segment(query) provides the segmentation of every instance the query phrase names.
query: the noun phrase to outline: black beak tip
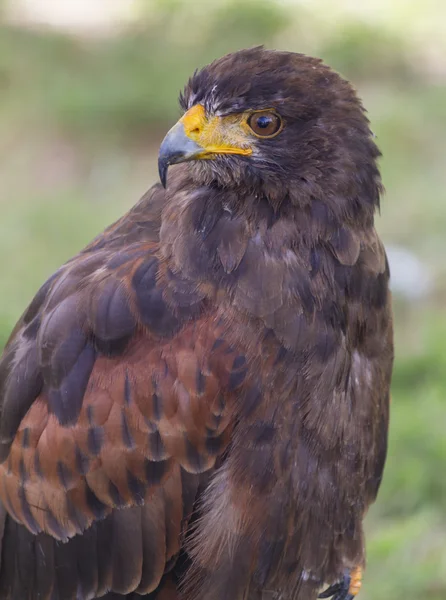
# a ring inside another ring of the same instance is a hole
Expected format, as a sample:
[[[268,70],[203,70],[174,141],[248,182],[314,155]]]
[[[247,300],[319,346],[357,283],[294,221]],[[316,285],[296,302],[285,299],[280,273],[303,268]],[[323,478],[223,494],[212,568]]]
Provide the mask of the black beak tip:
[[[163,188],[166,188],[167,180],[167,175],[169,164],[169,163],[166,159],[160,158],[158,161],[158,165],[159,177]]]

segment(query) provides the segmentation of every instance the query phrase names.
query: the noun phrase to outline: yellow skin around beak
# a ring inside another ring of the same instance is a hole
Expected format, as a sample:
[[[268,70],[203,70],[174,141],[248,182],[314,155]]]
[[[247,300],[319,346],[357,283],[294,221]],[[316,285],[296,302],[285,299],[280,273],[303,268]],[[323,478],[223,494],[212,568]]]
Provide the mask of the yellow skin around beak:
[[[236,114],[223,117],[215,116],[207,118],[205,110],[203,106],[199,104],[194,106],[186,112],[179,122],[183,125],[186,136],[203,148],[201,155],[196,158],[212,158],[212,155],[219,154],[229,154],[248,155],[252,154],[252,149],[249,145],[249,141],[244,128],[244,114]]]
[[[167,172],[169,165],[192,160],[211,159],[218,155],[227,154],[250,156],[253,151],[251,146],[253,139],[249,134],[250,130],[246,122],[247,114],[241,113],[222,117],[218,116],[208,117],[203,106],[198,104],[187,111],[177,123],[167,134],[160,147],[158,163],[160,178],[164,188],[166,184]]]

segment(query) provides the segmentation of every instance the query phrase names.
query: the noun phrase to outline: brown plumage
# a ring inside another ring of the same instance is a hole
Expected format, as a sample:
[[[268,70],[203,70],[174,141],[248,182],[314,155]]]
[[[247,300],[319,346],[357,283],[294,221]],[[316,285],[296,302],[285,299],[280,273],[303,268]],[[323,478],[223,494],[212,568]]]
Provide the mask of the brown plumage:
[[[357,568],[364,565],[363,517],[378,491],[386,454],[389,392],[393,353],[388,264],[373,222],[382,186],[375,161],[379,155],[361,105],[350,85],[318,60],[299,55],[255,48],[226,56],[193,75],[180,100],[186,116],[168,134],[160,150],[160,175],[165,184],[168,164],[183,162],[169,173],[167,188],[156,184],[133,209],[55,273],[41,288],[14,330],[0,362],[0,517],[2,528],[0,599],[41,600],[140,597],[162,600],[314,600],[324,583],[335,585],[328,593],[338,600],[352,599],[360,583]]]

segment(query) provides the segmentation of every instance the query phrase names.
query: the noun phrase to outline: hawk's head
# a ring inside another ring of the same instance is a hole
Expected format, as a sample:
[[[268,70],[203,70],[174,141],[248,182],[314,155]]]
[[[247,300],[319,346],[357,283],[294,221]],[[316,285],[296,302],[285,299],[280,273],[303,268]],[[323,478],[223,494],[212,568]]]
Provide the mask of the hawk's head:
[[[180,103],[185,112],[177,124],[169,131],[160,148],[159,167],[161,180],[165,186],[168,165],[192,160],[189,170],[197,185],[209,184],[236,190],[242,188],[256,194],[262,194],[277,206],[287,197],[295,203],[306,203],[315,198],[342,197],[363,205],[368,203],[372,210],[379,202],[380,181],[376,163],[379,152],[374,143],[362,105],[351,85],[319,60],[300,54],[267,50],[257,47],[227,55],[196,72],[189,81],[180,97]]]

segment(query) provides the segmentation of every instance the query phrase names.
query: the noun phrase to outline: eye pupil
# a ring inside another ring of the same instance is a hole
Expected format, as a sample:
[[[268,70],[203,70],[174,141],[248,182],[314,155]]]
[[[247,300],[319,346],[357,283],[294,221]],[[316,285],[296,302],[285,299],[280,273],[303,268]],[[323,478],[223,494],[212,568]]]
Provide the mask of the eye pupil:
[[[281,131],[282,122],[280,116],[276,113],[272,111],[266,111],[261,113],[255,112],[248,118],[248,124],[255,135],[259,137],[273,137]]]
[[[259,116],[257,120],[257,126],[261,128],[266,128],[271,124],[272,120],[270,117],[266,116]]]

